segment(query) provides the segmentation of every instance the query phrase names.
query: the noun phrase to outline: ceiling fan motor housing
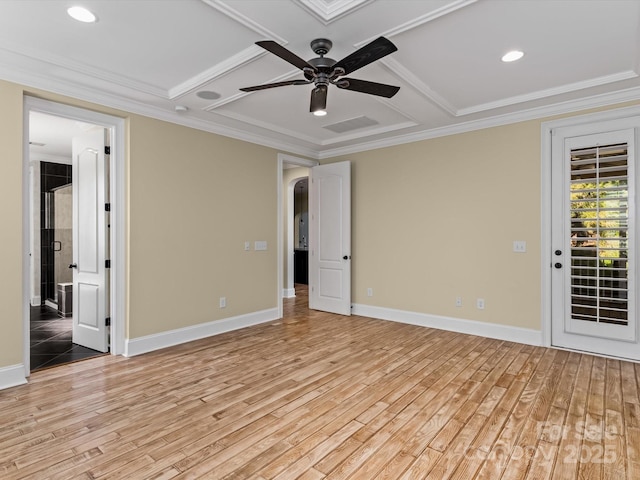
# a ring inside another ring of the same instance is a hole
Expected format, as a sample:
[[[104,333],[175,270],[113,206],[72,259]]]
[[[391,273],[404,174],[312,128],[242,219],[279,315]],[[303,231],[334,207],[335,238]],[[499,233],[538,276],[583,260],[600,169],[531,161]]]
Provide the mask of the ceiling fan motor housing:
[[[324,56],[331,50],[332,46],[332,42],[328,39],[322,38],[311,41],[310,45],[313,52],[320,56]]]

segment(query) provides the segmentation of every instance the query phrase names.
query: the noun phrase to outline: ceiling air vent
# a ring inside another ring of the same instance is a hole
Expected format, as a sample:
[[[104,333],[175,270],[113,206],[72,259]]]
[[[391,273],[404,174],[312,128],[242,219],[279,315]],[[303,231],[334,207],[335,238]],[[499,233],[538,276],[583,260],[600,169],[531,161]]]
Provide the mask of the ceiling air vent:
[[[328,125],[323,126],[323,128],[330,130],[336,133],[343,133],[354,130],[379,124],[377,121],[365,116],[361,116],[354,118],[348,120]]]

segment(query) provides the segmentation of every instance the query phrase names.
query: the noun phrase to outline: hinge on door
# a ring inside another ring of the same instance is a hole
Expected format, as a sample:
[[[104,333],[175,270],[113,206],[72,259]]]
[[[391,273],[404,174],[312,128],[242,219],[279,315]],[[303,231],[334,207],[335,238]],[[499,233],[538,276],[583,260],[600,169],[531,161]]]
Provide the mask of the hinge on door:
[[[104,151],[105,155],[110,155],[110,146],[105,146],[105,150]]]
[[[105,268],[110,269],[111,267],[111,265],[110,260],[105,260]]]
[[[105,210],[106,212],[110,212],[111,211],[111,207],[110,203],[105,203]]]
[[[105,322],[105,326],[110,326],[111,322],[111,318],[110,317],[106,317]]]

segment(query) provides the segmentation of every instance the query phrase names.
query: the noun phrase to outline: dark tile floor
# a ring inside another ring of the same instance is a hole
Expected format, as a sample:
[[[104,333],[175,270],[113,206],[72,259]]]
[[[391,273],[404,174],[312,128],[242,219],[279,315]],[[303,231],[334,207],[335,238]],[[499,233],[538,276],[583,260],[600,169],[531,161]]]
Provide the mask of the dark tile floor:
[[[72,343],[72,317],[60,318],[55,310],[46,306],[31,307],[30,354],[31,371],[93,357],[103,355],[103,353]]]

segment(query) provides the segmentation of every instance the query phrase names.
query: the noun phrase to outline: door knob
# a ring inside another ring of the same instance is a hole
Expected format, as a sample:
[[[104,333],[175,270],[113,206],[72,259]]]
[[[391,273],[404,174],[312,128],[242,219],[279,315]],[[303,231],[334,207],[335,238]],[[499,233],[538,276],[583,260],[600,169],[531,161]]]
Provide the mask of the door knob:
[[[73,263],[69,265],[68,268],[77,268],[77,264],[75,263]]]
[[[347,260],[351,257],[350,256],[344,255],[343,258],[343,260]]]
[[[562,268],[562,264],[558,262],[554,264],[554,266],[557,270],[558,269]]]
[[[562,253],[562,251],[560,250],[555,250],[555,252],[554,252],[556,256],[560,256]]]

